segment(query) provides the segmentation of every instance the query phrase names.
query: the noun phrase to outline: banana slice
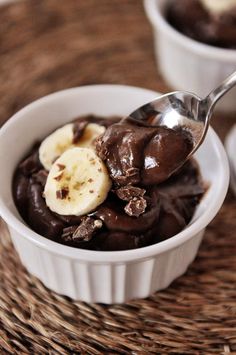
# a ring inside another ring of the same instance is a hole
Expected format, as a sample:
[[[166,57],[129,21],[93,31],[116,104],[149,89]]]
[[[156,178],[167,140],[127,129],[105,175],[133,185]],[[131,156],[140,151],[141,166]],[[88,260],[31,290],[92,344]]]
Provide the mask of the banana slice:
[[[74,147],[66,151],[55,161],[50,170],[44,190],[44,196],[48,207],[52,211],[62,215],[73,215],[78,216],[86,214],[92,211],[105,200],[111,187],[111,181],[105,165],[102,161],[96,154],[94,150],[87,148]]]
[[[40,146],[39,151],[39,159],[44,168],[49,171],[54,161],[63,153],[68,149],[76,146],[79,147],[84,147],[93,148],[93,143],[96,138],[105,132],[105,127],[94,123],[88,124],[84,130],[83,134],[79,140],[77,144],[73,144],[73,136],[74,138],[73,129],[73,123],[64,126],[56,130],[50,135],[44,139]]]
[[[229,11],[235,7],[236,7],[236,0],[200,0],[205,8],[210,12],[213,14],[219,14],[219,15],[225,12]]]

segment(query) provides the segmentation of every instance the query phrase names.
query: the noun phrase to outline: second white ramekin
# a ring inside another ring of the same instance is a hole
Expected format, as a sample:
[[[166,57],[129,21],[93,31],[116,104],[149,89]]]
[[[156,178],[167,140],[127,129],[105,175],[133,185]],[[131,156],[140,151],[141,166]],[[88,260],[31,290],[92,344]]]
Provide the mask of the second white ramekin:
[[[35,141],[41,139],[54,129],[78,116],[91,113],[104,116],[115,115],[125,116],[141,105],[156,97],[157,93],[139,88],[115,85],[96,85],[71,89],[52,94],[34,102],[15,114],[0,130],[0,214],[9,226],[11,237],[22,262],[29,272],[36,276],[49,288],[59,293],[75,299],[89,302],[120,303],[136,298],[148,297],[152,292],[165,288],[176,278],[184,273],[189,265],[194,259],[201,241],[205,228],[217,213],[224,199],[228,186],[229,175],[227,159],[224,149],[218,137],[211,128],[202,147],[197,151],[196,158],[199,163],[203,179],[210,183],[210,187],[199,205],[191,222],[181,233],[167,240],[155,245],[133,250],[110,252],[101,252],[78,249],[58,244],[32,231],[23,221],[20,217],[13,202],[11,186],[13,173],[17,164]]]
[[[182,34],[176,30],[166,21],[164,13],[166,5],[169,0],[144,0],[144,6],[149,20],[153,27],[154,43],[157,64],[159,69],[167,83],[175,90],[184,90],[192,92],[202,97],[208,94],[214,88],[218,85],[230,74],[236,70],[236,50],[225,49],[212,46],[198,42]],[[232,89],[215,107],[224,112],[236,112],[236,89]]]

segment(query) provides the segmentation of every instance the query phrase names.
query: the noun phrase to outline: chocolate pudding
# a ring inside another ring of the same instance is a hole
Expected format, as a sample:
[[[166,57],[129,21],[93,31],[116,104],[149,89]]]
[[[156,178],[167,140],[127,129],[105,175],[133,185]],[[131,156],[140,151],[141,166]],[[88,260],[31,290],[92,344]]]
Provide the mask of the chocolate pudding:
[[[214,46],[232,49],[236,49],[236,0],[230,0],[169,0],[166,10],[166,17],[168,22],[176,29],[187,36],[200,42]]]
[[[53,132],[41,142],[35,144],[28,154],[17,166],[13,180],[13,194],[15,203],[20,214],[27,224],[36,232],[59,243],[79,248],[95,250],[111,251],[138,248],[157,243],[171,237],[181,231],[189,223],[204,192],[204,188],[196,161],[192,159],[179,169],[179,165],[188,155],[192,148],[191,136],[188,132],[160,127],[152,127],[137,123],[130,119],[122,119],[115,117],[105,119],[101,117],[86,116],[77,119]]]

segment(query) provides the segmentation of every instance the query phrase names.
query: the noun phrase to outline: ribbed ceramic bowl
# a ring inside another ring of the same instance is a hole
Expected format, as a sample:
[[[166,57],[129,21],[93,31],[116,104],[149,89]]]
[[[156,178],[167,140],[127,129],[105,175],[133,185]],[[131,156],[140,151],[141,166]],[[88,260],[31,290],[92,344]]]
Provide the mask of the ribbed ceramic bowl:
[[[54,129],[78,116],[91,113],[105,116],[114,115],[127,115],[139,106],[156,97],[157,93],[143,89],[133,87],[114,85],[95,85],[66,90],[45,97],[32,103],[14,115],[0,130],[0,164],[1,168],[0,179],[0,215],[8,224],[12,240],[22,262],[30,273],[36,276],[49,288],[61,294],[69,296],[74,299],[90,302],[119,303],[135,298],[143,298],[155,291],[165,288],[176,278],[184,273],[196,254],[203,235],[204,229],[217,213],[224,199],[227,190],[229,177],[228,164],[223,146],[214,131],[210,129],[205,142],[196,154],[204,180],[210,183],[210,187],[201,202],[189,226],[179,234],[158,244],[134,250],[110,252],[103,252],[83,250],[61,245],[45,238],[32,231],[22,220],[17,211],[12,198],[11,183],[14,170],[17,164],[35,141],[41,139]]]
[[[154,42],[155,51],[158,67],[167,83],[174,89],[179,90],[184,90],[193,92],[201,97],[206,95],[230,74],[236,70],[236,50],[225,49],[212,46],[198,42],[182,34],[174,29],[165,19],[165,11],[166,5],[169,0],[144,0],[144,5],[147,16],[153,28]],[[215,107],[224,112],[236,112],[236,89],[232,89]]]

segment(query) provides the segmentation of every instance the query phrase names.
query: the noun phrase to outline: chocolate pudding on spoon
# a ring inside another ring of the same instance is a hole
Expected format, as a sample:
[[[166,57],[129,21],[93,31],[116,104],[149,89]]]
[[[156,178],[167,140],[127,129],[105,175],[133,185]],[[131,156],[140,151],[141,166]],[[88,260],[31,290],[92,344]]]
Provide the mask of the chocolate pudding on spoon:
[[[177,91],[163,95],[144,105],[133,112],[130,117],[138,122],[140,121],[153,126],[159,127],[163,126],[166,128],[172,129],[176,132],[181,131],[183,137],[188,132],[190,139],[192,143],[192,147],[186,156],[181,160],[181,159],[169,169],[169,176],[189,159],[200,146],[203,142],[208,130],[213,111],[218,101],[231,89],[236,85],[236,71],[229,76],[218,86],[214,89],[203,99],[195,94],[185,91]],[[168,154],[168,147],[164,154]]]

